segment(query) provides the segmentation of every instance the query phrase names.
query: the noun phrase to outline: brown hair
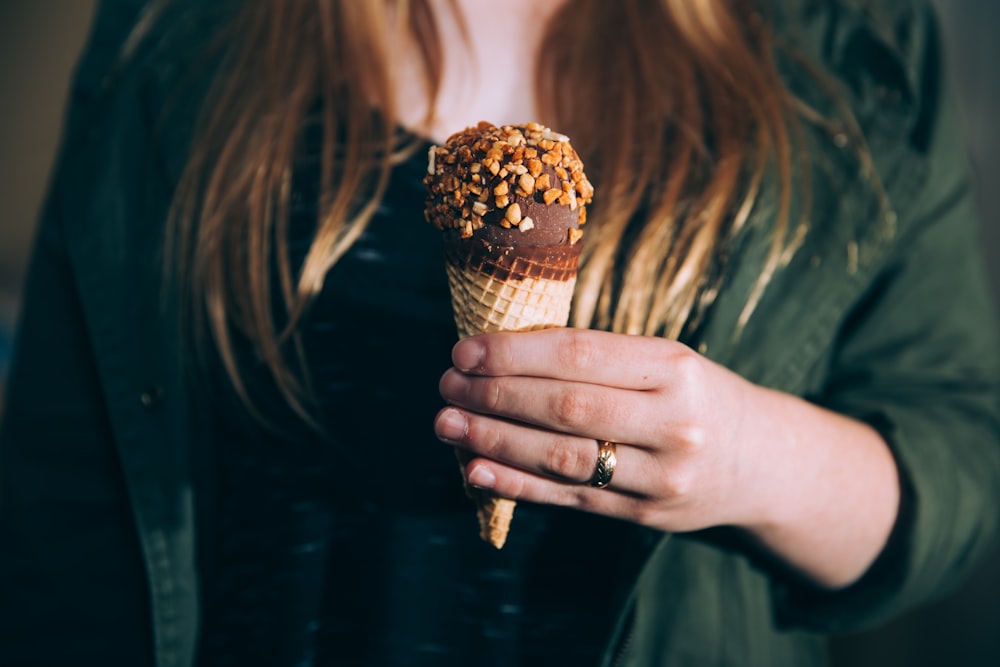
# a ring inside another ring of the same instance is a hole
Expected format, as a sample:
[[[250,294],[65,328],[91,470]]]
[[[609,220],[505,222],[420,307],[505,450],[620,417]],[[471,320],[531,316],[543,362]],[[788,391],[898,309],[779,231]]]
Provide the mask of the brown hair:
[[[686,323],[711,301],[718,272],[718,254],[745,225],[769,169],[777,173],[779,204],[771,256],[762,281],[774,270],[789,235],[792,104],[772,61],[772,39],[750,0],[571,0],[553,18],[545,41],[546,57],[539,60],[536,81],[543,122],[572,137],[598,193],[590,213],[573,323],[635,334],[680,335]],[[199,136],[177,194],[173,216],[195,323],[208,331],[239,394],[249,403],[233,346],[234,334],[250,339],[287,402],[307,421],[305,366],[294,329],[331,266],[348,250],[372,217],[394,163],[408,148],[396,122],[384,30],[386,20],[401,20],[421,46],[423,71],[430,98],[434,100],[440,79],[441,49],[426,0],[359,2],[352,0],[249,0],[231,26],[231,48],[204,115]],[[295,276],[286,245],[292,166],[305,118],[318,107],[322,121],[321,194],[315,239],[303,265]],[[275,327],[271,267],[277,266],[287,325]]]

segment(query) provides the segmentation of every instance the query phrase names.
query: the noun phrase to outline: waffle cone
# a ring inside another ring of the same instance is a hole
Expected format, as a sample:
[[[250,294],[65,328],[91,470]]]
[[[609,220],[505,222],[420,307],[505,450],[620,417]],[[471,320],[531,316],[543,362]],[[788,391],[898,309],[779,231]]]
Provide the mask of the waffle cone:
[[[577,274],[580,246],[534,246],[528,247],[492,246],[482,241],[470,240],[450,242],[446,246],[446,265],[451,291],[454,316],[460,338],[482,333],[505,331],[526,331],[567,326]],[[466,493],[476,504],[481,538],[499,549],[505,544],[516,504],[514,500],[503,498],[466,484]],[[471,457],[467,452],[457,450],[464,477],[465,467]]]

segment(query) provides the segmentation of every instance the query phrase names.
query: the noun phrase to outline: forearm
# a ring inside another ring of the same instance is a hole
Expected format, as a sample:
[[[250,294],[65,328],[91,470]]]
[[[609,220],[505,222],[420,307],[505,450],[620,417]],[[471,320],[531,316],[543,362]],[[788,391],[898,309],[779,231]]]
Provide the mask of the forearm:
[[[750,511],[742,525],[765,550],[822,588],[837,589],[846,587],[861,577],[885,547],[899,511],[900,487],[897,467],[887,444],[875,429],[863,423],[829,411],[792,396],[760,388],[754,392],[752,418],[747,432],[753,434],[748,444],[767,454],[761,460],[763,470],[755,471],[757,496],[749,506]]]

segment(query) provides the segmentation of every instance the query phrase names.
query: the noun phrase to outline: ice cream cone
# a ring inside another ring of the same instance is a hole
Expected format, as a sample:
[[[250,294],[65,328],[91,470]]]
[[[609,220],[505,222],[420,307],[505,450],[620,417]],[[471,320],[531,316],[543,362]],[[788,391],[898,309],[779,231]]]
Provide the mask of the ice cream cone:
[[[451,137],[443,148],[432,147],[429,158],[427,218],[445,233],[445,257],[457,330],[462,338],[480,333],[504,331],[528,331],[567,325],[581,250],[581,226],[586,221],[585,208],[594,191],[583,174],[580,160],[566,138],[536,124],[498,127],[483,123]],[[500,549],[506,541],[516,502],[466,484],[466,492],[476,505],[482,539]],[[460,449],[457,454],[463,471],[471,456]]]

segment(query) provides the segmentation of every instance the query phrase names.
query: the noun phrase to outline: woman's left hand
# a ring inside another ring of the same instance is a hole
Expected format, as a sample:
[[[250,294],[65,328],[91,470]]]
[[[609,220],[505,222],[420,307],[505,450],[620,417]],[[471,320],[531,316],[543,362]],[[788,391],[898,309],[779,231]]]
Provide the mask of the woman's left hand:
[[[742,428],[749,394],[757,390],[752,384],[679,343],[669,340],[576,329],[554,329],[535,332],[480,335],[457,343],[452,355],[455,367],[446,372],[439,383],[442,396],[452,405],[439,412],[434,429],[441,440],[469,451],[475,457],[467,467],[468,482],[504,497],[572,507],[621,518],[664,530],[681,531],[748,521],[762,497],[750,488],[764,451],[748,451]],[[608,488],[592,488],[599,440],[617,442],[617,465]]]
[[[821,586],[837,589],[858,579],[885,545],[898,512],[900,491],[897,467],[887,444],[871,426],[784,393],[757,386],[674,341],[577,329],[554,329],[535,332],[483,334],[460,341],[453,350],[453,367],[442,376],[439,390],[450,405],[438,413],[434,427],[439,438],[472,454],[466,470],[469,483],[508,498],[573,507],[673,532],[688,531],[721,525],[741,526],[761,546]],[[617,466],[606,489],[592,487],[600,440],[617,442]]]

